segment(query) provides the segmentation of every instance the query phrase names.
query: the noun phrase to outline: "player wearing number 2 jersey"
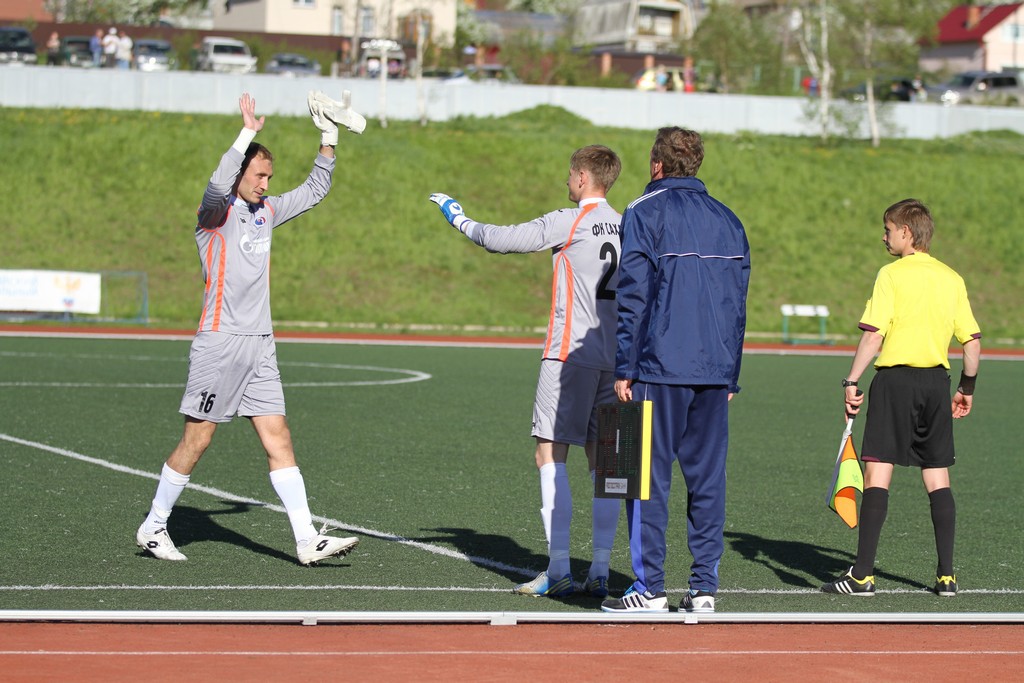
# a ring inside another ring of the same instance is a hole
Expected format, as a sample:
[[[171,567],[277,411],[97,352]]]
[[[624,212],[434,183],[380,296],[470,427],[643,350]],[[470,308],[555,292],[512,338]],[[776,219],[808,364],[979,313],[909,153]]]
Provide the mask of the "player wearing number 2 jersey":
[[[171,511],[195,467],[209,445],[217,425],[239,415],[250,419],[267,454],[271,483],[286,509],[294,533],[299,562],[307,565],[332,556],[348,554],[359,539],[328,536],[314,528],[303,479],[295,460],[277,362],[269,300],[269,268],[272,230],[318,204],[329,192],[335,163],[334,147],[338,140],[338,127],[323,114],[322,101],[309,94],[310,113],[321,134],[321,145],[311,173],[301,186],[280,196],[265,196],[273,171],[273,157],[265,147],[253,141],[265,121],[255,116],[255,102],[246,92],[239,101],[244,126],[232,147],[225,152],[210,180],[200,206],[195,234],[205,282],[203,310],[190,352],[188,379],[180,410],[185,416],[184,434],[163,467],[151,509],[136,535],[138,545],[158,559],[183,561],[187,558],[172,543],[166,528]]]
[[[597,434],[596,405],[614,400],[613,381],[615,342],[617,268],[620,245],[620,214],[608,205],[606,194],[620,173],[621,164],[616,154],[606,147],[594,145],[578,149],[571,158],[567,187],[575,208],[557,210],[523,224],[502,226],[475,222],[464,215],[460,205],[446,194],[431,195],[449,222],[477,244],[494,253],[529,253],[552,250],[553,270],[550,313],[534,407],[532,433],[537,442],[535,457],[541,480],[541,514],[548,543],[549,565],[533,580],[515,587],[514,593],[561,598],[575,592],[569,561],[569,533],[572,511],[571,493],[565,464],[570,444],[584,447],[593,477]],[[621,506],[617,499],[593,499],[593,560],[583,589],[598,598],[606,596],[610,554]]]

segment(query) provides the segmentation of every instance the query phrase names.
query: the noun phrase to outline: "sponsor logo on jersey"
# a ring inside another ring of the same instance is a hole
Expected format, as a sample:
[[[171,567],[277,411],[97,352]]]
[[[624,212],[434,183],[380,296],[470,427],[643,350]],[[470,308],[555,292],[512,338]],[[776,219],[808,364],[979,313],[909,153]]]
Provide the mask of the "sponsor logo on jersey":
[[[239,245],[243,253],[252,254],[261,254],[269,252],[271,247],[271,239],[270,235],[252,240],[248,234],[243,234],[240,240]]]

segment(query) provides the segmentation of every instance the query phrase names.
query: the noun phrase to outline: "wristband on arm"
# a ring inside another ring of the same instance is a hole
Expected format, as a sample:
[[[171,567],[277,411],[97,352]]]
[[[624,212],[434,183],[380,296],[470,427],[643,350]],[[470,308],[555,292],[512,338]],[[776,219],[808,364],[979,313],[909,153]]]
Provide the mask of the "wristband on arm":
[[[977,376],[966,376],[962,370],[959,384],[957,388],[958,392],[965,396],[970,396],[974,394]]]
[[[242,128],[235,142],[233,143],[232,147],[244,155],[247,150],[249,145],[254,139],[258,131],[247,128]]]

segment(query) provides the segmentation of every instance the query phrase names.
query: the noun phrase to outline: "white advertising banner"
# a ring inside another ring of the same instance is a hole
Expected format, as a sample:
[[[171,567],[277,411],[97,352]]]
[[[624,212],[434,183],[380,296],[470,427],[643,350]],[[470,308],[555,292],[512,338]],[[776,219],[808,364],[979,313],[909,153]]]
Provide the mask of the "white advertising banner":
[[[50,312],[96,314],[100,313],[101,287],[101,275],[96,273],[38,270],[0,270],[0,310],[26,312]]]

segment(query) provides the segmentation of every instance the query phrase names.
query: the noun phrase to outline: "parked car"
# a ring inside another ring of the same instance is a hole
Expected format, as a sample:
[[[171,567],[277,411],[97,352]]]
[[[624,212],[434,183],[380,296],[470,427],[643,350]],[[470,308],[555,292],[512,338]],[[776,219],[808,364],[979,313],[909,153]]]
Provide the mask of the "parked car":
[[[358,74],[371,78],[376,78],[380,76],[381,55],[386,48],[388,78],[403,78],[407,72],[406,56],[404,51],[398,43],[388,40],[374,40],[362,43],[362,50],[358,66]]]
[[[37,64],[36,46],[29,32],[23,28],[6,26],[8,27],[0,27],[0,64],[18,65]]]
[[[170,42],[156,39],[141,39],[134,42],[133,51],[134,66],[137,70],[146,72],[174,70],[177,66],[177,60]]]
[[[90,47],[91,36],[67,36],[60,39],[60,58],[63,65],[76,67],[89,68],[94,66],[92,54]]]
[[[920,101],[927,98],[927,88],[921,81],[920,86],[912,78],[895,77],[891,78],[875,80],[873,87],[875,99],[881,101],[896,101],[903,102]],[[855,86],[841,90],[840,95],[844,98],[859,102],[866,101],[866,83],[863,82]]]
[[[278,53],[273,55],[264,71],[269,74],[275,74],[292,77],[301,76],[321,76],[321,68],[318,62],[300,54],[292,53]]]
[[[421,77],[432,79],[448,79],[459,74],[462,70],[451,67],[427,67],[422,69]]]
[[[195,70],[228,73],[254,73],[257,68],[257,58],[253,56],[247,44],[242,41],[225,37],[208,36],[203,39],[201,43],[195,58]]]
[[[470,65],[458,70],[445,80],[452,83],[467,82],[492,83],[504,83],[517,84],[521,81],[509,67],[499,64],[485,64],[481,65]]]
[[[928,89],[936,100],[946,105],[965,104],[1000,105],[1017,105],[1024,102],[1024,90],[1017,72],[968,71],[956,75],[950,82]]]

